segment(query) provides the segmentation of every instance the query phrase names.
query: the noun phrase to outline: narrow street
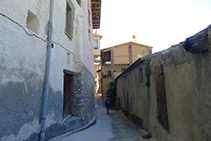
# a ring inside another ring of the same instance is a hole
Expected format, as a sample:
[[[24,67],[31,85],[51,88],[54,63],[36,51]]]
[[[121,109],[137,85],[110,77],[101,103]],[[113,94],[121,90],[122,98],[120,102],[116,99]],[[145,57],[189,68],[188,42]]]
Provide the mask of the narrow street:
[[[143,140],[150,141],[154,141],[154,139],[153,138],[149,139],[143,139],[142,136],[147,135],[147,132],[146,132],[133,124],[125,117],[123,115],[121,111],[122,110],[110,110],[110,114],[108,115],[106,114],[106,110],[104,106],[104,102],[102,100],[99,96],[95,96],[96,100],[95,100],[97,112],[97,120],[96,124],[85,130],[77,132],[78,133],[71,134],[67,136],[59,138],[56,138],[57,141],[145,141]]]

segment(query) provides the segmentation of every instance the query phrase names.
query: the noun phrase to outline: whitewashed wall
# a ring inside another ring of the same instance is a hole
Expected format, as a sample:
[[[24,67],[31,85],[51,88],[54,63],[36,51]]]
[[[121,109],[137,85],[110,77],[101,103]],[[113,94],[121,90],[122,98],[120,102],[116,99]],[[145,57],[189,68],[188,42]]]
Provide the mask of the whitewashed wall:
[[[1,0],[0,3],[0,80],[0,124],[1,125],[0,140],[24,140],[29,138],[33,134],[39,134],[40,130],[40,122],[42,106],[42,100],[44,84],[47,43],[47,27],[49,16],[50,1],[40,0]],[[55,0],[54,6],[53,27],[53,42],[54,46],[51,53],[50,81],[49,94],[48,111],[47,115],[46,128],[50,127],[53,124],[61,124],[63,119],[63,86],[64,78],[63,70],[66,69],[73,72],[78,73],[82,71],[81,67],[84,65],[93,77],[93,53],[91,44],[92,38],[92,34],[86,34],[85,30],[92,32],[92,28],[85,26],[84,19],[87,19],[87,15],[85,15],[87,8],[85,8],[87,4],[85,1],[81,1],[81,6],[74,0],[67,0],[68,2],[72,4],[74,11],[74,25],[73,38],[69,39],[65,34],[66,20],[66,0],[60,0]],[[37,29],[36,33],[27,28],[27,21],[28,11],[34,14],[38,20]],[[70,61],[67,60],[67,52],[70,56]],[[91,36],[91,41],[87,41],[88,36]]]

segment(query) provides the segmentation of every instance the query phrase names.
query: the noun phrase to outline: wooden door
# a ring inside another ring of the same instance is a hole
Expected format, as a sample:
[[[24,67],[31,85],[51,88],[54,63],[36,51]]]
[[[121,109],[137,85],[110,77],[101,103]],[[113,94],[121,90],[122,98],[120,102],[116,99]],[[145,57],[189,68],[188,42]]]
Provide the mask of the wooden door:
[[[67,115],[71,114],[72,110],[72,95],[73,91],[72,93],[73,81],[73,75],[65,74],[64,77],[64,91],[63,106],[63,117],[67,116]]]

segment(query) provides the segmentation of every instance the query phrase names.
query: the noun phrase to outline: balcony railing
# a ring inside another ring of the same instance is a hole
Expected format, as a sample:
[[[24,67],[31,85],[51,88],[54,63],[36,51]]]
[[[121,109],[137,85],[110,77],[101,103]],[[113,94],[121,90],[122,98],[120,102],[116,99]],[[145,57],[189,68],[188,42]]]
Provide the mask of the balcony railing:
[[[111,74],[105,74],[104,73],[103,78],[111,78]]]

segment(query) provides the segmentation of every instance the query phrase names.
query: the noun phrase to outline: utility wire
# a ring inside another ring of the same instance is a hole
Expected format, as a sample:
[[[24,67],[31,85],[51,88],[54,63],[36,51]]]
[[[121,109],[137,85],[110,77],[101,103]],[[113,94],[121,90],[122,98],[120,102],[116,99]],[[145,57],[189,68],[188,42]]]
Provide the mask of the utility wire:
[[[26,29],[20,24],[9,17],[1,13],[0,14],[0,15],[8,19],[14,23],[19,26],[24,30],[26,34],[30,36],[34,36],[39,39],[45,42],[47,42],[47,39],[45,40],[35,34],[32,34],[28,33]]]
[[[84,65],[85,66],[83,62],[79,62],[75,61],[75,57],[76,58],[74,53],[66,48],[62,45],[59,43],[52,41],[53,43],[59,46],[65,50],[70,53],[74,56],[74,60],[72,60],[76,63],[80,63]]]
[[[0,13],[0,15],[8,19],[23,29],[26,34],[30,36],[33,36],[43,41],[43,42],[47,42],[47,38],[45,41],[44,39],[40,37],[35,34],[31,34],[20,24],[11,18],[2,13]],[[76,56],[75,55],[72,51],[69,50],[59,43],[52,41],[55,45],[56,44],[68,52],[72,54],[74,59],[72,60],[76,63],[80,63],[85,66],[85,64],[84,63],[80,61],[80,62],[75,61]]]

